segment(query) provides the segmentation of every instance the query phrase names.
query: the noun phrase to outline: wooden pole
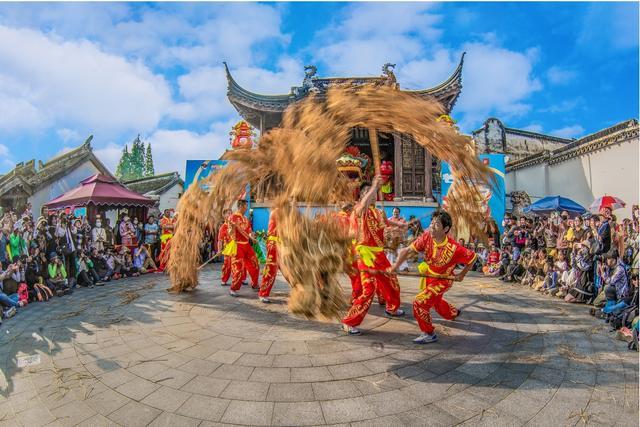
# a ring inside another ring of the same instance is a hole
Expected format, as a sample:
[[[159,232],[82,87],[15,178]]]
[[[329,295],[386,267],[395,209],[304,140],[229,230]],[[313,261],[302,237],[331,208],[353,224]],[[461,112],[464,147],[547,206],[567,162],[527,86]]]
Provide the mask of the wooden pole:
[[[375,175],[381,176],[381,160],[380,155],[378,138],[376,129],[372,128],[368,128],[370,144],[371,145],[372,153]],[[384,212],[384,199],[381,190],[379,190],[378,195],[380,199],[383,210]]]

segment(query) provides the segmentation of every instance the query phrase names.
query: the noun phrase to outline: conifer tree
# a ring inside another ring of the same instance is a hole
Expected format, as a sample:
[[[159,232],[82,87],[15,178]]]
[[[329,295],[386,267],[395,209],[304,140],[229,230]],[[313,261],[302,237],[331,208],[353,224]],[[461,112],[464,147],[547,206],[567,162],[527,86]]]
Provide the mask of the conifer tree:
[[[128,180],[131,173],[131,163],[130,165],[131,157],[126,144],[123,149],[121,157],[116,170],[116,177],[121,180]]]
[[[148,142],[147,146],[145,158],[145,174],[144,172],[145,177],[150,177],[155,175],[151,146]]]
[[[131,159],[130,164],[131,179],[138,179],[144,177],[145,164],[144,153],[144,147],[138,135],[138,136],[133,142],[132,149],[130,155]]]

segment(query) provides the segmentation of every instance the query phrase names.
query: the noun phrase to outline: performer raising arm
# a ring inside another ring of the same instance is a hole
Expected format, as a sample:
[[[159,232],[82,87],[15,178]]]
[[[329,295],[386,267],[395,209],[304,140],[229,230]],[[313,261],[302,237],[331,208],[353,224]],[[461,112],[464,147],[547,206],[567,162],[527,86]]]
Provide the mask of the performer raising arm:
[[[438,210],[433,213],[430,228],[408,247],[401,250],[397,259],[389,271],[394,273],[411,253],[424,252],[424,262],[427,264],[425,286],[415,298],[413,305],[414,316],[423,334],[412,341],[420,345],[437,341],[437,336],[434,332],[430,312],[431,308],[435,309],[439,315],[448,320],[454,320],[460,315],[461,311],[448,303],[443,297],[444,293],[451,287],[454,281],[462,281],[476,259],[476,254],[460,245],[457,241],[448,235],[452,225],[452,218],[447,212]],[[454,274],[454,270],[457,264],[465,264],[464,268],[459,274]]]
[[[241,199],[236,202],[237,206],[237,211],[231,214],[227,221],[230,240],[234,240],[236,245],[235,254],[231,254],[231,268],[232,284],[229,293],[231,296],[238,297],[237,292],[240,288],[245,277],[245,272],[248,273],[251,279],[251,286],[255,291],[259,291],[259,267],[257,258],[251,243],[254,237],[250,222],[244,215],[247,209],[247,204],[246,200]]]
[[[400,309],[400,288],[396,274],[384,274],[385,270],[390,269],[390,264],[383,250],[384,242],[384,228],[390,223],[382,212],[375,207],[375,201],[378,189],[381,183],[381,177],[375,176],[372,185],[367,191],[363,191],[364,195],[354,208],[354,218],[357,224],[356,249],[358,256],[358,270],[360,270],[362,291],[353,301],[352,306],[342,321],[344,330],[351,335],[357,335],[361,333],[356,327],[361,323],[367,313],[377,288],[379,289],[386,302],[386,315],[395,317],[404,315],[404,311]]]

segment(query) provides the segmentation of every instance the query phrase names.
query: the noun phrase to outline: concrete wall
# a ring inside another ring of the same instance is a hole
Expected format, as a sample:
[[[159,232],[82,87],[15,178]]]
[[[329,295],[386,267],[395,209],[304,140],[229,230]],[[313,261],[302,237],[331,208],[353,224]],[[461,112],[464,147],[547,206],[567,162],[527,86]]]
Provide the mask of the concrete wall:
[[[506,183],[508,192],[515,191],[526,191],[534,201],[541,197],[552,195],[561,195],[572,199],[586,208],[597,198],[606,194],[619,197],[627,203],[627,207],[613,212],[620,218],[629,218],[631,214],[631,205],[638,204],[640,189],[639,182],[640,178],[639,165],[640,147],[637,140],[631,140],[613,146],[559,163],[551,165],[540,164],[507,173]]]
[[[87,160],[57,180],[50,183],[33,194],[28,200],[32,205],[32,210],[34,217],[40,216],[41,209],[44,204],[79,185],[81,181],[99,172],[92,162]]]
[[[176,209],[178,202],[179,198],[183,191],[183,187],[177,183],[167,191],[160,195],[159,204],[159,208],[162,213],[166,209]]]

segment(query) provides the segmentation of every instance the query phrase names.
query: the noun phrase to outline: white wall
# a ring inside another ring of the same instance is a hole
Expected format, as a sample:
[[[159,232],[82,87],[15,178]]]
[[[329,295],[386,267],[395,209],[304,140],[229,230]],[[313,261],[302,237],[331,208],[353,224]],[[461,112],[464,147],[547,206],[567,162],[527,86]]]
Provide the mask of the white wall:
[[[640,147],[637,140],[631,140],[613,146],[559,163],[547,166],[543,164],[508,172],[506,181],[507,191],[526,191],[535,202],[536,197],[551,195],[560,195],[568,197],[587,208],[596,198],[607,194],[619,197],[627,203],[627,207],[614,212],[618,218],[627,218],[631,216],[631,205],[638,204],[640,189],[640,169],[639,165]],[[548,183],[545,190],[545,179]]]
[[[547,177],[546,171],[547,165],[543,163],[512,171],[507,173],[505,181],[506,191],[508,193],[514,191],[525,191],[532,199],[534,201],[547,195]]]
[[[176,209],[179,200],[179,196],[183,191],[183,187],[177,183],[167,191],[160,195],[159,208],[161,212],[167,209]]]
[[[28,200],[32,205],[32,211],[35,218],[39,217],[42,206],[53,199],[61,195],[79,185],[81,181],[99,172],[92,162],[87,160],[57,180],[50,183],[33,194]]]

